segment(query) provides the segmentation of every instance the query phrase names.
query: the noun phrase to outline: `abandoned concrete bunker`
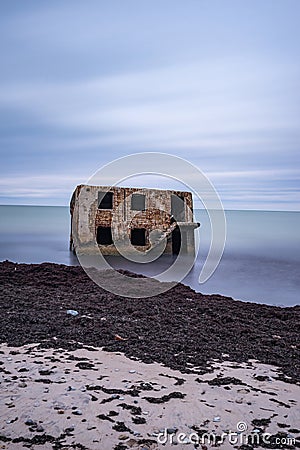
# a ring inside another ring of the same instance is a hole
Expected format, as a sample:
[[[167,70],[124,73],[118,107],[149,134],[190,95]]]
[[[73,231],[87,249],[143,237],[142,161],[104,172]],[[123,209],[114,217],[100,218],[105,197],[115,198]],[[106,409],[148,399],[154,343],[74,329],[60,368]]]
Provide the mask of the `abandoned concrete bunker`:
[[[177,254],[181,251],[193,256],[195,252],[195,238],[194,233],[199,224],[193,221],[193,200],[191,192],[140,188],[132,188],[82,185],[78,185],[73,193],[70,204],[71,224],[70,249],[76,252],[79,250],[89,252],[96,248],[100,250],[103,255],[119,255],[116,242],[127,242],[129,247],[133,247],[142,252],[146,252],[162,240],[166,242],[163,253],[168,254]]]

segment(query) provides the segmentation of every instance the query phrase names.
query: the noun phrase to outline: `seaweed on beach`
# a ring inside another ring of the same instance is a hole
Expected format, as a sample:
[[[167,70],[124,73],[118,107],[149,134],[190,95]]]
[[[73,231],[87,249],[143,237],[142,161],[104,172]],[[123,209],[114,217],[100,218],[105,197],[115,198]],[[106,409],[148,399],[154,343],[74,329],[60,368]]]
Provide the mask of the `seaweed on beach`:
[[[128,357],[148,363],[158,362],[183,373],[194,373],[198,375],[211,370],[211,361],[231,360],[239,363],[254,359],[263,363],[278,366],[280,370],[277,377],[286,382],[296,383],[300,377],[300,340],[299,336],[300,306],[285,308],[239,301],[219,295],[203,295],[181,284],[158,296],[140,299],[124,298],[105,291],[91,281],[81,267],[69,266],[48,263],[38,264],[18,264],[7,261],[0,263],[0,292],[1,300],[0,339],[12,347],[39,342],[42,348],[61,348],[72,350],[88,346],[101,347],[108,351],[122,352]],[[66,313],[70,309],[78,312],[77,317]],[[93,369],[86,364],[80,365],[82,369]],[[83,316],[92,318],[88,320],[81,320]],[[118,340],[114,336],[122,336],[123,340]]]

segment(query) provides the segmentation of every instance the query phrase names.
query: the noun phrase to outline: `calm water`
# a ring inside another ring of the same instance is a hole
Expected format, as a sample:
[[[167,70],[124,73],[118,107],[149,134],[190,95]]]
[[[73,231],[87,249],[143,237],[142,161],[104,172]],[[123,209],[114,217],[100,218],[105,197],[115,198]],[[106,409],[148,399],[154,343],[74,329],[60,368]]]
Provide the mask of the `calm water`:
[[[226,211],[227,227],[227,238],[225,251],[220,264],[213,276],[203,285],[198,285],[198,277],[209,245],[210,233],[209,220],[204,211],[197,210],[196,219],[201,222],[200,235],[200,251],[194,267],[183,282],[196,290],[205,293],[218,293],[247,301],[288,306],[299,304],[300,276],[300,212]],[[77,259],[68,251],[70,227],[69,208],[62,207],[0,206],[0,260],[8,260],[28,263],[53,262],[67,264],[77,264]],[[116,258],[110,258],[114,266],[127,268],[139,273],[152,274],[159,271],[167,262],[163,257],[153,268],[121,261]]]

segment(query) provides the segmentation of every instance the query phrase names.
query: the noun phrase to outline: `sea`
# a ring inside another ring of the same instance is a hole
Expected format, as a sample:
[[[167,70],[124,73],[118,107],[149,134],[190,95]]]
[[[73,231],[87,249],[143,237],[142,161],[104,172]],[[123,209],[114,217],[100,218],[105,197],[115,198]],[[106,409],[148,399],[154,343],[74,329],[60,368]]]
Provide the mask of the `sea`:
[[[227,235],[224,253],[218,267],[208,281],[200,285],[198,280],[210,243],[211,232],[209,219],[205,210],[195,210],[195,219],[202,224],[199,229],[200,247],[194,266],[182,282],[197,291],[206,294],[219,294],[229,296],[239,300],[286,307],[300,304],[300,212],[252,211],[225,211],[227,226]],[[0,206],[0,261],[8,260],[18,263],[34,263],[51,262],[69,265],[78,265],[76,255],[69,251],[70,215],[68,207],[50,206]],[[112,266],[123,268],[147,275],[153,275],[153,268],[147,268],[145,264],[132,263],[111,256],[108,260]],[[159,272],[160,266],[166,264],[163,260],[156,263],[156,271]]]

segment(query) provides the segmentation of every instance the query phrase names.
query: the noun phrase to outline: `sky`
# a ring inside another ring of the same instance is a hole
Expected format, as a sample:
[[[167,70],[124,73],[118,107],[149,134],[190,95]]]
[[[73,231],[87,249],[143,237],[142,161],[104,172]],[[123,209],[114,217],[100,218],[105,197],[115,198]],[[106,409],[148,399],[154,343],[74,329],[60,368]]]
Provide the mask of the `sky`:
[[[300,4],[299,0],[187,0],[142,1],[138,0],[78,1],[0,0],[0,41],[1,59],[0,82],[0,204],[67,205],[74,187],[87,181],[97,169],[117,158],[140,152],[162,152],[182,157],[197,166],[213,183],[226,209],[300,210]],[[127,185],[174,188],[175,181],[145,176],[128,181]]]

